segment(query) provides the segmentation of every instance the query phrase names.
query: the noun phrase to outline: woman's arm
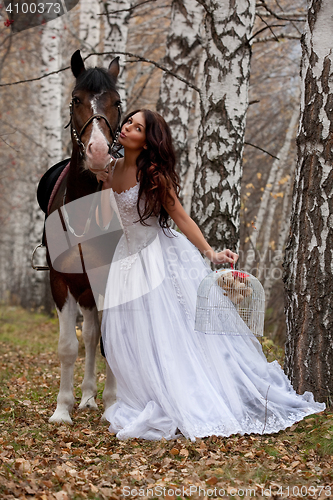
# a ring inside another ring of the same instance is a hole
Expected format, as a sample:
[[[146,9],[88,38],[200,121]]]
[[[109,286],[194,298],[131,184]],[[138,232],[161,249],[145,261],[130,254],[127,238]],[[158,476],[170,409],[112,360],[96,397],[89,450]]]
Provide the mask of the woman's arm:
[[[189,216],[185,211],[175,193],[172,189],[171,194],[173,198],[173,201],[170,200],[165,207],[170,216],[183,234],[206,256],[215,264],[219,264],[228,262],[233,263],[237,262],[238,258],[237,254],[227,249],[220,252],[215,252],[208,243],[197,225]]]

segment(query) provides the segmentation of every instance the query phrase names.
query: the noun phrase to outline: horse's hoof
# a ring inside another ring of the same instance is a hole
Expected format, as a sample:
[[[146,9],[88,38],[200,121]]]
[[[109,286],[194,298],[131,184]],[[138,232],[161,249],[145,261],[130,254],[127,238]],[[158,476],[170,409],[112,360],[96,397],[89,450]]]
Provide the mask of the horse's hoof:
[[[73,422],[68,412],[68,411],[63,410],[59,410],[57,409],[54,413],[49,419],[49,422],[52,423],[64,423],[73,424]]]
[[[106,412],[104,412],[101,417],[101,423],[109,424],[107,423],[109,423],[105,415]]]
[[[90,398],[82,400],[79,406],[79,410],[87,410],[96,411],[98,410],[98,406],[95,401],[94,397],[90,397]]]

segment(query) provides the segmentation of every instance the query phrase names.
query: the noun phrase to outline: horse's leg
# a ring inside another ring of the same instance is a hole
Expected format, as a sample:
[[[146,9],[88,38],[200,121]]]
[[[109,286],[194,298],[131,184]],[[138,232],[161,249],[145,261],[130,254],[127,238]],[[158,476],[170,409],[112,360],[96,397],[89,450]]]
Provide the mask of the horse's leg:
[[[74,366],[78,353],[78,342],[75,329],[77,312],[77,305],[73,296],[69,292],[65,303],[61,310],[57,309],[60,327],[60,333],[58,347],[58,353],[61,364],[61,371],[60,388],[57,400],[57,407],[53,415],[50,417],[49,422],[62,422],[73,423],[70,416],[75,400],[73,393],[73,382]]]
[[[82,390],[82,396],[80,406],[79,404],[79,409],[84,409],[86,408],[96,410],[98,409],[95,399],[97,392],[95,365],[96,350],[100,336],[100,331],[98,317],[98,313],[96,307],[90,309],[80,306],[81,311],[84,319],[82,333],[85,346],[85,368],[84,377],[81,388]]]
[[[107,410],[110,406],[114,404],[116,400],[116,379],[108,364],[106,360],[105,359],[106,367],[106,378],[105,385],[103,393],[103,401],[104,409]],[[105,420],[105,413],[104,411],[102,418],[102,420]]]

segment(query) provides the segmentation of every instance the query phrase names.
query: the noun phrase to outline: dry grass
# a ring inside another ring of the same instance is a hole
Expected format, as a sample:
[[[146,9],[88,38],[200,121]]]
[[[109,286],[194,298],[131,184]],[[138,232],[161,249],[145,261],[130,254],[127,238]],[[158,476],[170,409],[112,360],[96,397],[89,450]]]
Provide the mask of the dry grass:
[[[121,442],[108,432],[106,425],[100,422],[103,379],[103,359],[98,358],[99,398],[100,413],[79,413],[75,408],[72,426],[49,424],[48,419],[54,410],[59,383],[59,365],[57,357],[57,321],[40,314],[30,313],[16,307],[0,307],[1,399],[0,406],[0,498],[9,499],[74,500],[84,498],[97,499],[140,498],[243,498],[251,497],[292,498],[333,498],[333,414],[329,411],[308,418],[284,432],[269,436],[233,436],[229,438],[212,437],[192,443],[184,439],[170,441],[152,442],[136,439]],[[75,375],[75,387],[79,387],[82,376],[84,351],[81,344]],[[269,341],[264,348],[270,350],[269,357],[282,356],[282,351]]]

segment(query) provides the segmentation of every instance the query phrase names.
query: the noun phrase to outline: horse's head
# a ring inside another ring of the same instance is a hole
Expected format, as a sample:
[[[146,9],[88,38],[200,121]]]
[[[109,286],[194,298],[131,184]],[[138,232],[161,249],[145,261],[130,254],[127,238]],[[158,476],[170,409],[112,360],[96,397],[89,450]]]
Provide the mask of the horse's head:
[[[118,57],[110,63],[108,70],[96,67],[86,69],[79,50],[73,54],[71,61],[71,69],[76,79],[76,83],[72,93],[72,100],[70,105],[71,119],[71,129],[73,145],[73,150],[79,152],[80,157],[84,159],[84,167],[95,173],[99,170],[103,169],[109,164],[113,147],[117,139],[118,130],[120,119],[120,97],[116,89],[116,82],[119,71]]]

